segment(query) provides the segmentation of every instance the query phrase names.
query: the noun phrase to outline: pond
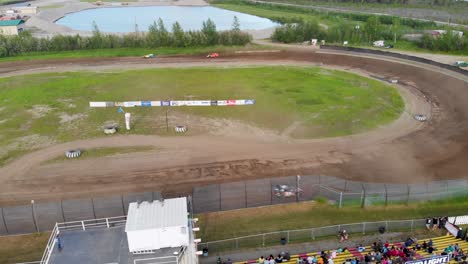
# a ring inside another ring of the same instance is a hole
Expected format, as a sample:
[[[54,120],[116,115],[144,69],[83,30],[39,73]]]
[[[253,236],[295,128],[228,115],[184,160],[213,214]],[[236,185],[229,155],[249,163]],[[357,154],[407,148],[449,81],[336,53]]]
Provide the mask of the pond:
[[[173,23],[178,22],[185,31],[192,30],[200,30],[202,26],[203,21],[210,19],[216,24],[217,30],[227,30],[232,28],[233,21],[235,15],[239,20],[241,30],[259,30],[277,26],[277,23],[267,19],[251,15],[208,6],[202,7],[172,6],[151,6],[149,7],[123,7],[101,8],[89,9],[74,13],[68,14],[56,21],[57,24],[65,26],[75,30],[88,31],[92,31],[94,22],[96,23],[100,31],[117,33],[118,32],[134,32],[137,24],[139,31],[147,31],[149,26],[160,18],[162,19],[167,29],[170,31]]]

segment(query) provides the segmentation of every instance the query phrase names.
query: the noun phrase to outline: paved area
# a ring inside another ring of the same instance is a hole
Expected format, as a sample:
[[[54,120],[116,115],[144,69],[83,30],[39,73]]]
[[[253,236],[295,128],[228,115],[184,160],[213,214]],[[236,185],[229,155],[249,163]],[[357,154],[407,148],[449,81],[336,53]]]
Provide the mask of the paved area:
[[[167,248],[156,251],[154,254],[134,255],[129,253],[127,239],[124,226],[117,227],[92,229],[93,230],[62,231],[60,234],[62,249],[60,250],[55,245],[49,264],[82,264],[86,263],[103,264],[143,264],[161,262],[162,260],[157,261],[155,258],[164,258],[164,262],[170,264],[175,260],[173,252],[179,251],[179,248]]]

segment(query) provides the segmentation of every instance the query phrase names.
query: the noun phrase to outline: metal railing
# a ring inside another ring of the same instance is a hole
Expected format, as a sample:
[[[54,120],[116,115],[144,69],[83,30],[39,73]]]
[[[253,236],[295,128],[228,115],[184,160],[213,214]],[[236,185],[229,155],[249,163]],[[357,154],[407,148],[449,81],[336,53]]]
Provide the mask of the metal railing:
[[[46,248],[40,262],[37,263],[44,264],[48,264],[54,248],[55,247],[56,239],[61,231],[66,231],[81,230],[85,231],[87,229],[95,228],[104,227],[108,228],[120,225],[126,223],[126,216],[118,216],[120,217],[115,217],[96,219],[91,220],[75,221],[70,222],[56,223],[52,231],[46,246]]]
[[[379,232],[379,228],[384,227],[386,231],[412,231],[418,228],[423,228],[425,225],[425,219],[413,219],[411,220],[383,221],[355,223],[303,229],[279,231],[245,236],[221,240],[209,242],[201,243],[198,244],[200,250],[206,248],[211,252],[220,252],[233,250],[250,247],[262,247],[278,245],[282,243],[298,243],[312,241],[318,239],[318,238],[338,236],[340,231],[345,230],[350,234],[363,234]]]

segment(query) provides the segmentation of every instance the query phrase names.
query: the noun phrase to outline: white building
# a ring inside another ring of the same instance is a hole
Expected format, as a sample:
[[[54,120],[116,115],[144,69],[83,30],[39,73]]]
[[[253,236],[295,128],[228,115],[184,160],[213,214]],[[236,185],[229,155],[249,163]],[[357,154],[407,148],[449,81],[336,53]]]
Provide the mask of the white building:
[[[19,19],[15,19],[17,20],[6,20],[0,21],[0,34],[7,35],[18,35],[18,33],[24,30],[24,21]]]
[[[125,230],[128,240],[129,251],[135,253],[146,252],[163,248],[168,248],[185,247],[189,246],[190,240],[190,231],[187,206],[187,200],[184,196],[183,198],[177,198],[160,201],[156,200],[152,202],[130,203]]]

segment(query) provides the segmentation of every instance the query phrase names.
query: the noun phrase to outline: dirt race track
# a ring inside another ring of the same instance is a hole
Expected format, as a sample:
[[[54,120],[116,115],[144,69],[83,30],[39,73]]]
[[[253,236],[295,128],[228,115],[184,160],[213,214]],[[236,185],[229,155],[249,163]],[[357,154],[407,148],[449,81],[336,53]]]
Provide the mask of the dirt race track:
[[[231,54],[215,60],[208,60],[200,56],[179,56],[145,60],[134,58],[77,59],[0,63],[0,77],[32,73],[80,70],[93,70],[132,69],[160,67],[271,65],[320,65],[348,70],[383,79],[396,78],[400,80],[399,88],[406,102],[406,111],[398,120],[387,126],[365,133],[346,137],[309,140],[297,140],[271,137],[268,133],[235,133],[222,136],[164,137],[152,136],[118,136],[92,139],[55,145],[23,156],[0,169],[0,205],[27,202],[32,199],[41,200],[82,197],[150,190],[159,190],[168,194],[189,192],[192,187],[212,183],[290,175],[327,175],[372,182],[413,183],[441,179],[468,178],[468,77],[453,72],[419,64],[376,57],[363,57],[348,53],[330,53],[299,50],[274,53]],[[137,145],[152,145],[160,147],[161,151],[141,153],[49,164],[40,164],[72,148],[87,148],[107,146],[132,146]],[[415,113],[425,113],[431,118],[428,122],[422,123],[412,119]]]

